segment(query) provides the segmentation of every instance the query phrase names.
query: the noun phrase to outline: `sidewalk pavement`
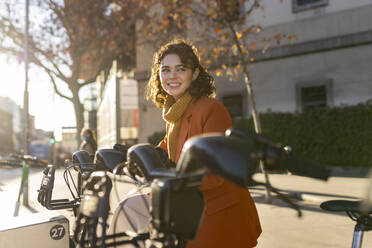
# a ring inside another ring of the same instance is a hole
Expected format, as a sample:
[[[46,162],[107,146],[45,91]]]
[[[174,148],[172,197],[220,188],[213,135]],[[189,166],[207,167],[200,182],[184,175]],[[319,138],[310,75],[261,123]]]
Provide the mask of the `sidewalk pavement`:
[[[262,248],[288,248],[347,247],[351,247],[352,236],[355,223],[344,213],[337,213],[325,212],[318,207],[320,203],[327,200],[339,199],[356,200],[364,197],[370,179],[357,177],[331,177],[328,182],[291,175],[269,174],[271,184],[286,194],[294,196],[294,201],[299,204],[303,214],[302,218],[297,218],[297,212],[284,203],[273,194],[273,202],[269,205],[265,198],[265,190],[262,186],[250,188],[250,192],[256,203],[263,231],[260,237],[257,247]],[[21,173],[15,169],[6,170],[0,167],[0,198],[2,202],[0,206],[0,218],[12,216],[18,193]],[[29,198],[31,209],[21,207],[20,216],[32,214],[32,212],[53,212],[42,207],[36,200],[37,190],[40,185],[42,174],[41,170],[32,169],[29,180]],[[55,189],[53,198],[63,198],[70,196],[62,178],[62,170],[57,170]],[[122,184],[115,184],[112,193],[112,199],[115,203],[124,198],[128,192],[134,186]],[[372,247],[372,233],[365,232],[364,237],[363,247]],[[64,214],[73,222],[72,211],[60,210],[59,213]],[[264,179],[263,174],[257,174],[254,179],[263,183]]]
[[[326,212],[318,206],[324,201],[339,199],[346,200],[358,200],[365,197],[370,179],[365,178],[347,177],[332,177],[326,182],[308,178],[290,175],[269,175],[272,186],[281,189],[281,192],[295,197],[294,201],[300,206],[303,216],[299,219],[295,210],[288,207],[288,204],[284,203],[274,195],[272,204],[268,204],[265,198],[265,189],[262,187],[254,187],[250,189],[251,194],[255,201],[260,218],[263,231],[259,239],[258,247],[263,248],[271,247],[276,248],[296,248],[301,247],[305,248],[322,247],[351,247],[353,231],[355,223],[344,213]],[[363,247],[372,247],[372,234],[368,232],[364,234]],[[262,174],[257,174],[254,178],[258,181],[263,182],[264,178]]]

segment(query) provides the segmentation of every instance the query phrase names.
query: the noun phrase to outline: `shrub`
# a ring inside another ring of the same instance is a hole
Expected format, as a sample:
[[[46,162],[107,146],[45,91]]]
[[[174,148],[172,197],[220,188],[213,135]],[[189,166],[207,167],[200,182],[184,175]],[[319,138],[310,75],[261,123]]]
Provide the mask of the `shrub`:
[[[344,166],[372,166],[372,105],[364,104],[360,104],[355,106],[351,106],[317,109],[301,113],[262,113],[260,116],[263,134],[276,142],[291,146],[296,156],[325,165]],[[234,120],[234,126],[254,130],[252,118],[248,119],[240,119]]]

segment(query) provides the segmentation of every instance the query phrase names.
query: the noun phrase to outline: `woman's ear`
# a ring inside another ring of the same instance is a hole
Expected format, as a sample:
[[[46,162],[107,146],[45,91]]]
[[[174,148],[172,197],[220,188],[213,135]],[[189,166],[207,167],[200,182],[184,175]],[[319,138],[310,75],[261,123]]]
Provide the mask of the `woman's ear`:
[[[192,80],[196,80],[199,75],[200,70],[198,69],[200,68],[196,68],[193,73]]]

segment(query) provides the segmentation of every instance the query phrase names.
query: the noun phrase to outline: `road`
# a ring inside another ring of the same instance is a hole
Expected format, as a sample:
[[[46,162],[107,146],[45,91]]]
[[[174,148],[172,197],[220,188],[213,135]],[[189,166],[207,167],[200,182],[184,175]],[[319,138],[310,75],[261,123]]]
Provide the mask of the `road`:
[[[283,193],[292,195],[296,197],[295,202],[301,207],[303,215],[301,219],[297,217],[297,212],[274,196],[271,205],[265,201],[265,190],[261,187],[252,187],[250,191],[256,203],[263,230],[257,247],[262,248],[272,247],[277,248],[288,248],[340,247],[351,247],[354,222],[342,213],[331,213],[325,212],[318,207],[323,200],[338,199],[345,199],[352,200],[361,198],[365,195],[368,179],[349,177],[332,177],[326,182],[289,175],[270,175],[272,185],[281,189]],[[0,216],[2,220],[6,217],[12,216],[17,198],[20,183],[21,169],[0,168],[0,198],[2,202],[0,206]],[[37,189],[42,178],[41,169],[31,169],[29,179],[29,202],[31,208],[21,207],[19,213],[20,217],[37,212],[49,212],[36,201]],[[128,192],[134,188],[130,184],[116,183],[111,194],[111,203],[115,204],[121,199],[125,198]],[[54,199],[69,197],[69,193],[62,178],[62,170],[57,170]],[[367,232],[364,236],[363,247],[371,247],[372,241],[372,234]],[[71,211],[61,210],[59,212],[68,217],[73,223],[73,215]],[[257,175],[256,180],[263,180],[262,175]]]

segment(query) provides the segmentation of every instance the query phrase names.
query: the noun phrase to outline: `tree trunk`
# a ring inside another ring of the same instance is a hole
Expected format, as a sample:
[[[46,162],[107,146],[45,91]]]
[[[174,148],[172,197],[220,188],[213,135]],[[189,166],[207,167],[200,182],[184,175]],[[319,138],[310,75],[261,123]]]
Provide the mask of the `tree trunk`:
[[[233,41],[237,47],[238,51],[238,55],[239,63],[243,68],[243,72],[245,77],[245,82],[251,104],[251,108],[255,131],[258,135],[262,133],[260,120],[256,105],[255,97],[252,85],[249,79],[250,77],[245,58],[246,54],[242,51],[242,47],[238,37],[235,29],[231,23],[228,23],[228,26],[231,32],[233,39]],[[265,177],[266,183],[266,199],[268,203],[272,202],[271,196],[269,188],[271,184],[270,183],[268,174],[264,167],[264,164],[262,160],[260,160],[260,168],[263,173]]]
[[[252,85],[249,79],[249,72],[246,64],[243,64],[243,69],[245,77],[245,82],[248,92],[249,98],[250,98],[252,114],[255,130],[257,134],[261,134],[262,133],[261,124],[256,106],[255,96],[254,94]],[[264,175],[267,184],[268,186],[272,185],[270,183],[268,174],[264,167],[264,164],[262,160],[260,160],[260,168]],[[269,187],[266,187],[266,199],[268,203],[271,203],[272,201],[270,192]],[[241,60],[241,64],[245,62]]]
[[[73,105],[75,114],[76,122],[76,129],[77,131],[76,136],[76,140],[79,147],[81,142],[80,135],[81,131],[84,126],[84,107],[79,98],[79,90],[77,89],[71,89],[72,95],[73,95],[72,100]]]

